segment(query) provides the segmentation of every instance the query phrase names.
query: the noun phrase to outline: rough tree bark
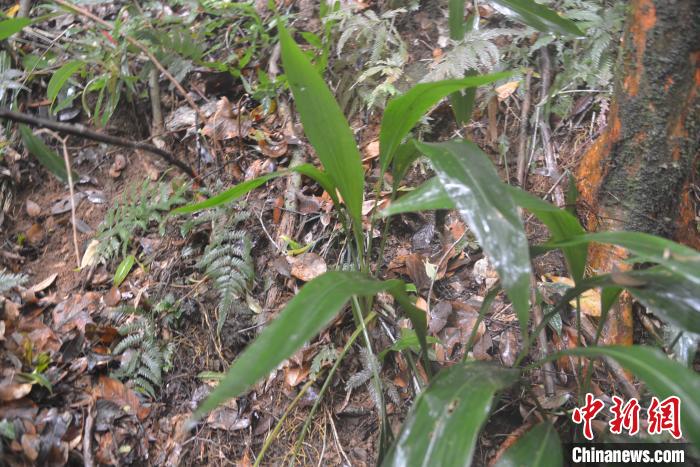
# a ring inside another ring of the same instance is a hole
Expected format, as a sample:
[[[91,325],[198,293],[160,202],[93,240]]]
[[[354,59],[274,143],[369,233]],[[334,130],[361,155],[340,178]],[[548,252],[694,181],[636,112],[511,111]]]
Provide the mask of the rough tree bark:
[[[631,0],[623,38],[620,67],[606,129],[583,157],[577,177],[580,194],[579,211],[588,230],[630,230],[650,233],[674,239],[700,249],[700,238],[691,187],[699,182],[700,116],[700,0]],[[611,313],[611,327],[606,333],[608,342],[631,343],[631,300],[624,296]],[[592,244],[589,254],[589,266],[594,272],[603,273],[626,268],[621,262],[628,254],[622,249]]]

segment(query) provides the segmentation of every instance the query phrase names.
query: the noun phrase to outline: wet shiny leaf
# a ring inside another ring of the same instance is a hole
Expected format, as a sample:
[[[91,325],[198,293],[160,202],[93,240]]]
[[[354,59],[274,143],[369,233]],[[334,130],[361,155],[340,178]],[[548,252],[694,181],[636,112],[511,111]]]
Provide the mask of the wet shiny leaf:
[[[456,206],[460,214],[473,232],[499,274],[503,287],[511,300],[519,320],[523,335],[527,335],[529,312],[529,283],[531,271],[528,244],[522,223],[512,199],[487,155],[473,143],[466,141],[453,140],[448,142],[430,144],[416,143],[417,148],[430,159],[444,190]]]
[[[551,467],[563,465],[563,457],[560,439],[553,425],[548,422],[544,422],[535,426],[529,430],[521,437],[508,449],[503,454],[495,464],[495,467],[516,467],[525,465],[535,467]]]
[[[381,291],[403,291],[404,285],[402,281],[394,280],[384,282],[372,279],[361,273],[333,271],[324,274],[308,282],[287,305],[277,318],[272,321],[259,336],[233,363],[226,376],[212,393],[196,411],[195,417],[200,417],[228,399],[238,396],[277,367],[284,359],[288,358],[325,327],[346,304],[353,295],[364,296],[371,296]]]
[[[518,371],[479,362],[462,362],[441,371],[424,391],[417,398],[395,442],[381,466],[428,465],[469,466],[474,453],[474,448],[482,425],[488,417],[496,392],[514,383],[518,377]]]

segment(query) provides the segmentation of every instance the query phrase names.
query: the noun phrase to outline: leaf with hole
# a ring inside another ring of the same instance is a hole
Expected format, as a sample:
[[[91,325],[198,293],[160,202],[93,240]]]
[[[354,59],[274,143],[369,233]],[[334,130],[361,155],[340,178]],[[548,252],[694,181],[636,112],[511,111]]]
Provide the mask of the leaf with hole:
[[[411,409],[394,445],[382,463],[382,466],[428,465],[469,466],[473,457],[475,445],[481,428],[489,414],[496,392],[509,386],[517,380],[519,371],[481,362],[461,362],[440,371],[426,389],[419,395]]]

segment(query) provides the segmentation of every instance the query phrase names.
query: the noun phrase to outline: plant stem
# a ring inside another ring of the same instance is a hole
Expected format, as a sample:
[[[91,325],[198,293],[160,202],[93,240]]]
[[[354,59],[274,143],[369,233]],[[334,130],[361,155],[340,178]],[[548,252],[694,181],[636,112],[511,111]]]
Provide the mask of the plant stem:
[[[302,388],[297,395],[289,405],[271,433],[267,437],[262,447],[254,464],[254,467],[259,466],[266,452],[281,430],[283,424],[287,417],[296,406],[307,391],[315,381],[315,380],[310,379]]]
[[[389,442],[389,434],[387,430],[389,429],[388,420],[384,398],[382,385],[379,373],[374,364],[369,365],[372,372],[372,384],[377,397],[379,406],[377,408],[379,413],[380,431],[379,458],[381,459],[383,453],[388,446]],[[361,330],[365,346],[373,362],[377,360],[372,347],[371,341],[362,317],[362,309],[357,296],[353,296],[351,303],[354,316]]]
[[[362,328],[357,327],[348,340],[341,353],[334,364],[331,368],[326,379],[319,392],[318,397],[307,417],[298,439],[295,445],[289,465],[293,467],[298,452],[302,444],[308,430],[310,424],[333,378],[343,359],[362,331]],[[371,322],[378,315],[371,311],[364,320],[363,323],[365,326]]]

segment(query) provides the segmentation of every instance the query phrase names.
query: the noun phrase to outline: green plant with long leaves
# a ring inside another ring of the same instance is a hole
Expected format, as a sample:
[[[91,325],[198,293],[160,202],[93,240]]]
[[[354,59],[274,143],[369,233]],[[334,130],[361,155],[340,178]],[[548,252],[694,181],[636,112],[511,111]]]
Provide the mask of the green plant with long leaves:
[[[203,202],[177,208],[173,213],[185,213],[210,208],[232,201],[273,178],[297,171],[316,181],[331,197],[351,243],[354,271],[330,271],[308,282],[246,350],[234,361],[226,376],[193,415],[198,418],[227,400],[245,392],[316,335],[349,303],[358,328],[354,337],[361,336],[368,353],[374,352],[365,325],[374,315],[372,297],[381,292],[390,292],[414,325],[429,383],[417,397],[394,444],[385,414],[379,414],[381,423],[379,461],[384,465],[469,465],[473,456],[477,438],[500,391],[520,381],[524,373],[560,355],[552,355],[523,367],[532,345],[532,338],[547,321],[529,333],[530,250],[517,209],[519,205],[538,217],[551,231],[551,241],[534,251],[561,248],[576,284],[562,301],[563,306],[589,287],[605,287],[614,291],[625,288],[655,310],[660,309],[679,324],[695,331],[698,289],[700,253],[667,240],[633,233],[585,234],[577,219],[570,213],[502,182],[488,157],[475,144],[460,139],[430,144],[410,139],[410,130],[436,103],[455,92],[494,82],[508,75],[499,74],[420,84],[388,103],[380,129],[380,172],[393,171],[395,188],[413,161],[421,154],[429,159],[437,176],[391,204],[382,214],[386,217],[403,212],[433,209],[457,209],[491,258],[520,323],[524,347],[513,370],[479,362],[465,361],[430,376],[426,338],[426,318],[405,293],[405,284],[399,280],[382,280],[372,276],[369,261],[372,245],[363,232],[361,211],[365,183],[360,158],[351,130],[326,84],[287,30],[280,24],[282,62],[308,139],[314,147],[324,170],[305,164],[242,183]],[[686,437],[694,443],[700,442],[700,376],[666,357],[662,352],[645,346],[623,347],[589,347],[568,352],[589,357],[607,356],[616,360],[642,380],[658,396],[678,395],[683,400],[682,417]],[[632,252],[634,261],[657,264],[651,269],[588,279],[584,275],[587,247],[591,240],[619,244]],[[546,426],[536,428],[547,435],[525,437],[507,454],[521,463],[528,451],[521,446],[542,443],[559,447],[555,434]],[[375,368],[373,376],[374,393],[382,397],[381,380]],[[329,381],[341,360],[343,353],[325,378]],[[609,293],[603,305],[610,307]],[[670,287],[654,285],[657,281]]]

